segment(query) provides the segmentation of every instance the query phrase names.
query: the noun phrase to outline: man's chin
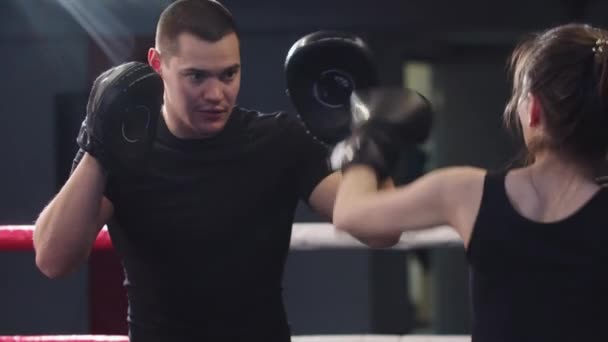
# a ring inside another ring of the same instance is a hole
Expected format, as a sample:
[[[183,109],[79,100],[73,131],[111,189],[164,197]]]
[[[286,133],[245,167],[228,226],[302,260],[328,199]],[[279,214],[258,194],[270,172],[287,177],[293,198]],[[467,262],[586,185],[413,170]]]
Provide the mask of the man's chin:
[[[203,138],[207,138],[212,137],[220,133],[225,127],[225,120],[220,122],[206,123],[199,125],[198,130],[197,130],[199,134],[198,135]]]

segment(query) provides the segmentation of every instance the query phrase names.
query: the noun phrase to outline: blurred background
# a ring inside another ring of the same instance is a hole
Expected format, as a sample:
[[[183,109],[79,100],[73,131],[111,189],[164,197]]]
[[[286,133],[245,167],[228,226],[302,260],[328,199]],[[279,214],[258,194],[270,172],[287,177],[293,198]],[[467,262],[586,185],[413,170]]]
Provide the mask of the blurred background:
[[[384,84],[405,85],[419,90],[435,104],[437,116],[431,141],[420,150],[406,152],[407,168],[402,170],[403,182],[433,168],[450,165],[471,165],[497,169],[510,163],[521,145],[502,129],[502,112],[509,93],[505,62],[516,41],[528,33],[567,22],[585,22],[600,26],[608,25],[608,0],[417,1],[399,0],[224,0],[224,4],[234,13],[241,32],[243,75],[239,105],[264,111],[293,110],[285,93],[283,63],[289,47],[303,35],[321,29],[343,30],[359,34],[373,48]],[[152,46],[156,21],[169,0],[0,0],[0,225],[30,225],[66,179],[76,147],[75,138],[92,81],[103,69],[130,60],[145,61],[147,49]],[[422,251],[355,250],[291,251],[284,282],[288,313],[294,334],[337,334],[350,333],[401,334],[424,332],[439,334],[469,334],[470,321],[467,268],[462,248],[439,247]],[[107,293],[120,295],[117,263],[112,255],[97,255],[72,277],[50,281],[35,269],[33,252],[0,252],[0,334],[122,333],[126,313],[120,303],[109,309],[107,303],[125,301]],[[304,205],[298,208],[297,222],[319,221]]]

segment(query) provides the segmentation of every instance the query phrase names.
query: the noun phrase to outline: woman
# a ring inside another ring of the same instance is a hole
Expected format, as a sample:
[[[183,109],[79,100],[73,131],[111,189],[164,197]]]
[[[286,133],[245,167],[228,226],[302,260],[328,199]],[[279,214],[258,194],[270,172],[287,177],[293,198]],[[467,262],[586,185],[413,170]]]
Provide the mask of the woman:
[[[580,24],[570,24],[553,28],[530,37],[517,46],[512,56],[513,93],[505,111],[506,127],[521,129],[528,155],[526,167],[494,172],[472,167],[454,167],[435,170],[407,185],[390,191],[377,191],[380,171],[371,157],[356,157],[344,170],[344,176],[334,207],[334,223],[336,228],[358,237],[397,236],[405,231],[448,224],[462,237],[470,266],[474,325],[472,332],[473,341],[608,341],[608,330],[603,325],[608,323],[608,214],[608,193],[595,179],[596,171],[606,155],[608,144],[608,52],[608,31]]]

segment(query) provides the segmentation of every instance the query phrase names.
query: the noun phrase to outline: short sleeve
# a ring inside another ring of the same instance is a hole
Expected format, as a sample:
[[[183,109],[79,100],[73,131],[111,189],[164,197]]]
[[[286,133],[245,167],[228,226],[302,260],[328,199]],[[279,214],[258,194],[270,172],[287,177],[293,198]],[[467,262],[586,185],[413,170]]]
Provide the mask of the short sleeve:
[[[332,172],[329,160],[330,148],[310,134],[301,120],[295,116],[285,115],[288,117],[285,131],[286,137],[290,143],[286,145],[290,148],[289,154],[293,156],[295,179],[297,191],[300,199],[308,203],[309,197],[317,185]]]

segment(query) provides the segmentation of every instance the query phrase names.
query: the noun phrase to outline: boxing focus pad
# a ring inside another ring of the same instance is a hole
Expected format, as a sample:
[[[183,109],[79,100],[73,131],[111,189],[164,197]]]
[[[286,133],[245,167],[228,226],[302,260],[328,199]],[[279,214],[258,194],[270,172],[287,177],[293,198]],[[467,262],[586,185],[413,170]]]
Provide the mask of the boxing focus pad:
[[[285,63],[285,72],[287,88],[287,93],[299,116],[311,134],[323,142],[332,146],[348,136],[352,125],[350,111],[350,97],[353,91],[368,88],[377,85],[377,75],[370,50],[366,44],[361,38],[348,33],[329,31],[317,31],[301,38],[293,44],[288,53]]]
[[[128,62],[105,71],[95,79],[88,100],[86,111],[86,116],[82,124],[77,140],[79,147],[97,159],[102,165],[106,171],[114,171],[118,169],[135,169],[142,166],[151,148],[156,132],[157,123],[161,110],[163,95],[163,83],[161,78],[149,65],[138,62]]]
[[[354,164],[362,164],[370,166],[375,170],[379,180],[383,180],[388,176],[398,160],[400,151],[403,147],[423,143],[428,137],[432,124],[432,110],[430,102],[415,90],[400,88],[376,88],[363,91],[355,91],[351,97],[351,111],[353,126],[351,136],[335,146],[331,156],[331,164],[334,169],[342,169]]]

